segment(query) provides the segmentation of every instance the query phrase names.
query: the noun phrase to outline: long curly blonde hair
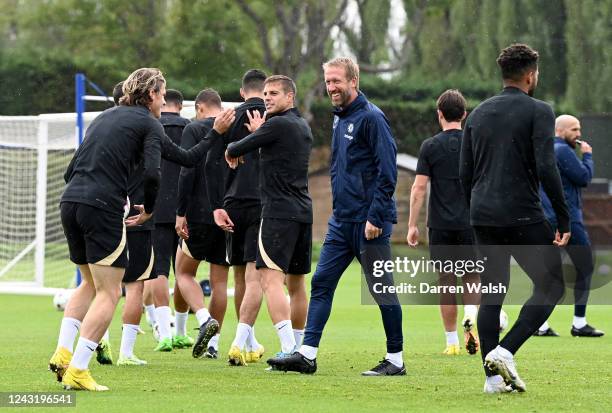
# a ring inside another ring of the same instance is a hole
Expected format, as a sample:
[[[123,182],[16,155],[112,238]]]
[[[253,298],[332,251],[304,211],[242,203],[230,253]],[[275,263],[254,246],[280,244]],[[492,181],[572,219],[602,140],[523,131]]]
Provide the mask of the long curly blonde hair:
[[[120,99],[120,105],[134,106],[137,105],[147,106],[151,103],[151,99],[149,95],[149,91],[152,90],[157,93],[161,90],[162,85],[166,82],[161,71],[156,68],[140,68],[130,74],[124,82],[122,87],[123,95]]]

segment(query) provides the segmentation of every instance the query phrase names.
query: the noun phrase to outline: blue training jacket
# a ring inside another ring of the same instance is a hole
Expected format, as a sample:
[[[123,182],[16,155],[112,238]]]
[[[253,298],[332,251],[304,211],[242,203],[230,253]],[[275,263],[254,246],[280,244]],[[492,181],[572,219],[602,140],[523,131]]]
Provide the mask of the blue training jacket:
[[[581,161],[574,150],[564,139],[555,136],[554,149],[558,169],[559,169],[565,196],[569,209],[571,222],[582,222],[582,205],[581,188],[588,186],[592,179],[594,170],[592,154],[588,153],[584,153]],[[550,201],[540,186],[540,195],[542,202],[542,206],[546,217],[551,223],[556,223],[556,217]]]
[[[386,116],[379,108],[368,101],[365,95],[359,92],[358,97],[346,108],[334,110],[331,168],[330,170],[333,200],[333,215],[336,220],[348,222],[363,222],[367,220],[377,227],[382,228],[384,222],[397,223],[397,215],[394,195],[397,179],[397,166],[396,161],[397,147]]]

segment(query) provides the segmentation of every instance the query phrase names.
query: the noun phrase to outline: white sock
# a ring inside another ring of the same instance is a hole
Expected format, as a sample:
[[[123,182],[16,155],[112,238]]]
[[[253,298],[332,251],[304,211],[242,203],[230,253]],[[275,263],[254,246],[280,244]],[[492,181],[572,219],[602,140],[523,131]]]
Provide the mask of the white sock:
[[[587,325],[586,317],[580,317],[574,316],[573,319],[573,326],[578,329],[579,329]]]
[[[238,323],[236,331],[236,335],[234,341],[232,342],[232,346],[237,346],[241,350],[243,350],[248,337],[252,327],[245,323]]]
[[[401,368],[404,365],[403,360],[403,353],[401,350],[400,352],[394,353],[387,353],[385,357],[388,360],[394,365]]]
[[[219,347],[219,344],[220,334],[216,334],[209,342],[208,346],[211,347],[211,346],[216,350],[218,351]]]
[[[89,362],[98,345],[98,343],[87,339],[83,337],[80,337],[77,344],[73,357],[69,365],[81,370],[88,369]]]
[[[104,340],[108,342],[109,340],[109,330],[107,329],[103,335],[103,338],[102,336],[101,341]]]
[[[301,346],[304,336],[304,329],[298,330],[300,329],[293,329],[293,333],[296,344],[297,347]]]
[[[72,353],[74,348],[74,342],[79,331],[81,325],[81,321],[73,318],[65,317],[62,319],[58,341],[58,347],[63,347],[67,349]]]
[[[546,321],[539,327],[539,331],[542,331],[543,332],[549,329],[549,325],[547,321]]]
[[[252,326],[248,337],[246,342],[246,346],[249,351],[252,351],[257,350],[262,347],[260,343],[256,339],[254,326]]]
[[[503,379],[501,375],[496,375],[492,376],[488,376],[486,377],[486,381],[488,384],[495,385],[499,384],[503,382]]]
[[[305,357],[311,360],[312,360],[316,359],[318,351],[318,349],[319,348],[306,345],[301,345],[299,352],[301,354]]]
[[[446,342],[447,346],[450,345],[457,345],[459,344],[459,340],[458,336],[457,331],[452,331],[450,332],[445,332],[446,338]]]
[[[146,313],[149,321],[152,327],[153,326],[157,323],[156,322],[155,307],[152,303],[151,305],[146,305],[145,308]]]
[[[123,324],[122,336],[120,350],[120,356],[127,358],[133,357],[133,350],[138,332],[140,326],[131,324]]]
[[[170,325],[171,317],[171,310],[169,306],[163,306],[159,307],[156,307],[156,319],[158,327],[159,337],[160,341],[164,339],[171,339],[172,337],[171,329]]]
[[[206,308],[203,308],[199,310],[195,313],[199,326],[201,326],[208,321],[208,320],[211,316],[209,312]]]
[[[469,316],[473,318],[474,319],[476,319],[477,316],[478,308],[476,305],[464,305],[464,315],[465,317]]]
[[[175,317],[176,335],[179,336],[185,336],[186,334],[186,326],[188,318],[189,313],[187,312],[184,313],[176,311],[175,313]]]
[[[506,349],[498,345],[496,348],[499,354],[506,358],[514,359],[513,358],[513,354]]]
[[[294,351],[296,344],[291,324],[291,320],[284,320],[274,325],[277,330],[277,333],[280,340],[281,346],[281,351],[284,353],[290,353]]]

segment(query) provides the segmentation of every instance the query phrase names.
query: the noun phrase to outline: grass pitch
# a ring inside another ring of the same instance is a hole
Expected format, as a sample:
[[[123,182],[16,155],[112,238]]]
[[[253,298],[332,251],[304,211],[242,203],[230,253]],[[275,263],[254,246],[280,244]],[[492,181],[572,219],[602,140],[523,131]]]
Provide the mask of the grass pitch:
[[[373,366],[385,355],[384,336],[377,307],[361,305],[359,267],[353,264],[343,277],[336,293],[332,315],[325,331],[318,358],[319,369],[314,376],[266,372],[264,362],[244,367],[229,367],[224,357],[234,336],[236,320],[231,299],[221,337],[220,360],[192,359],[190,350],[177,350],[171,353],[152,352],[155,344],[143,318],[142,325],[147,334],[138,338],[135,353],[150,363],[143,367],[100,366],[93,360],[91,366],[96,381],[111,388],[110,392],[97,394],[76,392],[77,407],[69,411],[144,412],[208,412],[227,411],[274,412],[300,411],[313,412],[350,411],[492,411],[498,412],[612,411],[612,347],[609,342],[612,331],[612,306],[591,306],[588,310],[589,322],[610,334],[600,339],[572,338],[569,333],[572,314],[572,306],[559,306],[549,322],[562,336],[558,338],[531,338],[516,357],[519,372],[527,384],[527,392],[522,394],[486,395],[482,393],[484,379],[479,355],[443,356],[444,336],[437,306],[404,306],[405,359],[408,374],[404,377],[392,378],[360,377],[360,372]],[[1,317],[0,350],[0,392],[20,391],[50,392],[63,390],[46,367],[55,346],[62,313],[53,309],[51,297],[36,297],[0,295]],[[278,350],[278,341],[264,306],[256,326],[257,337],[266,348],[265,358]],[[120,309],[111,325],[111,340],[115,360],[118,355],[121,332]],[[511,323],[516,319],[519,307],[509,306],[505,308]],[[58,412],[57,408],[38,408],[34,411]],[[189,321],[189,328],[197,327],[193,314]]]

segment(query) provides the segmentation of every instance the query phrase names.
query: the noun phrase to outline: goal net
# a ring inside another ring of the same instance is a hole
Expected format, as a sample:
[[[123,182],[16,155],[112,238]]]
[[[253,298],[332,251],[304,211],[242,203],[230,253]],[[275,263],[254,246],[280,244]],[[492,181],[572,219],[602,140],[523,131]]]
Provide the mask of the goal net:
[[[50,294],[59,288],[67,288],[74,282],[75,268],[68,259],[68,251],[60,221],[59,200],[64,188],[63,175],[77,145],[75,135],[76,113],[32,116],[0,116],[0,222],[0,291]],[[94,119],[97,113],[87,113],[84,118],[86,126]]]

